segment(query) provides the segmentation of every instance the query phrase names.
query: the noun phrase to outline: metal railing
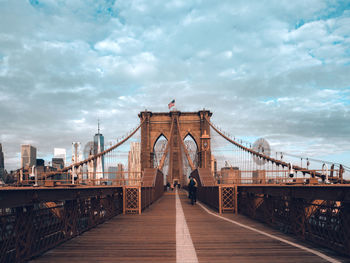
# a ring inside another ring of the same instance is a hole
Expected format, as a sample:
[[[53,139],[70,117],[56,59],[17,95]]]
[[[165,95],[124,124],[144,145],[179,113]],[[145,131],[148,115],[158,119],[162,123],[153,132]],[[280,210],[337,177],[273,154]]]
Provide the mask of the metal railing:
[[[239,170],[234,170],[231,180],[235,184],[216,184],[207,179],[209,172],[202,170],[195,170],[190,174],[198,181],[198,199],[207,205],[212,207],[221,213],[226,212],[242,213],[254,219],[260,220],[285,232],[296,235],[298,238],[322,245],[336,251],[350,256],[350,185],[342,183],[332,184],[326,180],[319,179],[313,184],[304,180],[308,179],[310,180],[316,178],[292,178],[289,176],[284,178],[293,181],[283,181],[278,183],[275,181],[266,181],[265,170],[250,178],[244,177],[250,182],[246,184],[242,183],[242,177]]]
[[[126,185],[120,187],[105,185],[88,186],[78,185],[68,187],[63,184],[52,187],[5,187],[0,189],[0,247],[1,251],[0,262],[24,262],[72,238],[121,213],[131,213],[138,214],[161,197],[164,191],[163,176],[160,170],[155,170],[154,177],[154,182],[152,186],[142,186],[141,181],[137,182],[140,186]]]
[[[124,192],[126,197],[124,203],[124,213],[132,213],[141,214],[142,211],[152,204],[162,196],[165,190],[164,186],[163,177],[163,173],[157,169],[153,170],[151,178],[152,182],[149,181],[145,182],[142,181],[141,184],[143,186],[124,186]]]
[[[241,213],[252,218],[268,224],[286,233],[292,234],[301,239],[306,240],[350,256],[350,185],[244,185],[224,184],[215,186],[199,187],[198,192],[198,199],[209,206],[221,213],[228,212]]]
[[[343,254],[350,256],[350,201],[350,186],[338,185],[340,186],[238,186],[238,208],[240,212],[252,218],[266,223],[284,232],[293,234],[302,240],[306,240],[334,250]]]
[[[204,187],[199,187],[197,191],[198,191],[198,200],[213,208],[220,213],[231,212],[237,212],[237,203],[238,205],[237,196],[237,185],[227,184],[226,185],[222,184],[223,185]]]
[[[54,189],[32,188],[24,188],[19,190],[11,189],[1,189],[0,192],[0,247],[1,251],[0,262],[21,262],[26,261],[90,229],[122,212],[123,202],[123,192],[121,187],[105,188],[96,188],[82,188],[76,189],[58,188]]]

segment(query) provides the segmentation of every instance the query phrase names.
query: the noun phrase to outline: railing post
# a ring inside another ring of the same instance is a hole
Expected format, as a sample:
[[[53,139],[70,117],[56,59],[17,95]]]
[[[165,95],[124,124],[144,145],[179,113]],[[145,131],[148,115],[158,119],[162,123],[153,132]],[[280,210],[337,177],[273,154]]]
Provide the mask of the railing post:
[[[219,187],[219,213],[222,214],[222,189],[221,185],[217,187]]]
[[[123,189],[123,214],[126,214],[126,188],[124,184]]]
[[[34,175],[34,177],[35,183],[34,181],[34,186],[38,186],[38,183],[37,170],[35,165],[33,165],[32,168],[32,178]]]
[[[234,186],[234,205],[235,213],[237,216],[238,212],[238,187],[236,183]]]
[[[344,240],[344,249],[349,257],[350,255],[350,228],[349,224],[350,216],[350,203],[343,202],[345,203],[342,204],[341,219],[342,225],[344,229],[343,228],[344,236],[343,234]]]
[[[71,174],[72,176],[71,183],[74,184],[75,168],[73,165]]]
[[[139,209],[138,214],[141,214],[141,187],[138,187],[138,207]]]

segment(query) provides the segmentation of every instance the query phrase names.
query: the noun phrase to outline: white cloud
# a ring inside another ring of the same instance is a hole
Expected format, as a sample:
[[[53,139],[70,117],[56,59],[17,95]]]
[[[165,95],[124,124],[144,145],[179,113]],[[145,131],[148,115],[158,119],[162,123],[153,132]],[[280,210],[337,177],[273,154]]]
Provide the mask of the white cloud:
[[[76,124],[81,124],[85,123],[86,119],[84,118],[76,120],[72,120],[73,123]]]
[[[219,76],[226,77],[231,77],[237,74],[236,70],[232,68],[230,69],[228,69],[223,71],[219,73]]]
[[[116,53],[116,54],[120,52],[121,50],[121,48],[119,44],[115,42],[108,40],[104,40],[106,41],[101,41],[94,45],[97,50],[104,51],[110,51]]]
[[[335,152],[349,151],[349,144],[340,142],[349,141],[350,81],[349,67],[350,59],[350,13],[347,9],[337,13],[331,11],[341,9],[336,2],[314,0],[308,1],[279,1],[272,3],[237,1],[204,2],[200,1],[104,1],[39,1],[39,5],[31,5],[26,1],[6,1],[0,3],[0,112],[0,129],[1,139],[4,145],[7,166],[14,167],[21,142],[33,141],[43,154],[49,154],[55,146],[70,148],[72,140],[89,141],[96,129],[96,121],[99,117],[105,125],[104,134],[111,139],[138,123],[137,113],[145,108],[156,111],[166,111],[168,102],[175,97],[179,110],[190,111],[208,108],[214,112],[213,120],[226,130],[237,135],[266,136],[281,146],[296,145],[297,150],[308,151],[301,146],[312,139],[316,141],[307,153],[314,154],[323,147]]]
[[[182,23],[183,23],[184,26],[188,26],[193,24],[202,22],[206,20],[208,18],[205,16],[199,16],[192,13],[188,14],[185,18]]]
[[[223,51],[223,56],[228,59],[232,58],[233,53],[231,52],[233,51],[225,51],[224,53]]]

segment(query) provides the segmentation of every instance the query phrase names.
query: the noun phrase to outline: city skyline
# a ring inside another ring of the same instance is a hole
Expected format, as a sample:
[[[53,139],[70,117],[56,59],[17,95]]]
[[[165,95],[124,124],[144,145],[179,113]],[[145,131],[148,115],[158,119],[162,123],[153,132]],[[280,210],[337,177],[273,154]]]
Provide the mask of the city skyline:
[[[20,144],[31,144],[38,148],[38,155],[46,160],[51,159],[52,149],[56,147],[71,149],[72,141],[89,142],[96,131],[96,123],[99,118],[104,136],[112,141],[139,124],[138,113],[145,109],[159,112],[168,111],[168,103],[175,98],[177,109],[181,111],[197,111],[204,108],[213,111],[212,121],[234,136],[253,142],[260,137],[266,138],[276,150],[350,165],[350,53],[349,3],[342,1],[311,1],[276,2],[266,5],[259,1],[243,2],[222,1],[218,3],[191,1],[173,1],[161,3],[151,3],[144,1],[126,3],[111,1],[100,3],[93,1],[74,2],[70,1],[0,1],[1,24],[0,29],[0,140],[3,147],[6,171],[20,167]]]

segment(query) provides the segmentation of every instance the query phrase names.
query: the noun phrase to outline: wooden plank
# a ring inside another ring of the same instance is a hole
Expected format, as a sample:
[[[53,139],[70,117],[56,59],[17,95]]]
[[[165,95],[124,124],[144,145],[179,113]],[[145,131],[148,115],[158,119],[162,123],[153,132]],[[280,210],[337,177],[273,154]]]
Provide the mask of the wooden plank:
[[[175,225],[175,202],[174,195],[165,195],[158,201],[140,215],[120,215],[93,229],[76,238],[69,241],[37,258],[32,262],[132,262],[176,262]]]
[[[175,202],[175,192],[165,193],[161,199],[147,209],[140,215],[121,215],[69,241],[37,258],[32,262],[176,262],[176,244],[175,231],[176,227]],[[209,214],[197,205],[192,206],[187,194],[183,192],[179,195],[191,236],[199,262],[312,262],[326,262],[321,258],[308,252],[279,241],[238,226]],[[267,226],[240,215],[226,214],[224,216],[250,226],[296,243],[299,241]],[[332,255],[341,261],[346,262],[346,259]],[[308,247],[314,249],[314,247],[303,244]]]
[[[300,249],[257,233],[210,215],[197,205],[192,206],[189,199],[184,196],[180,196],[187,223],[197,255],[199,262],[294,262],[328,262],[315,255]],[[241,223],[256,227],[268,233],[280,236],[287,240],[291,240],[296,243],[300,242],[267,226],[240,215],[236,215],[232,214],[225,214],[224,216],[238,221]]]

